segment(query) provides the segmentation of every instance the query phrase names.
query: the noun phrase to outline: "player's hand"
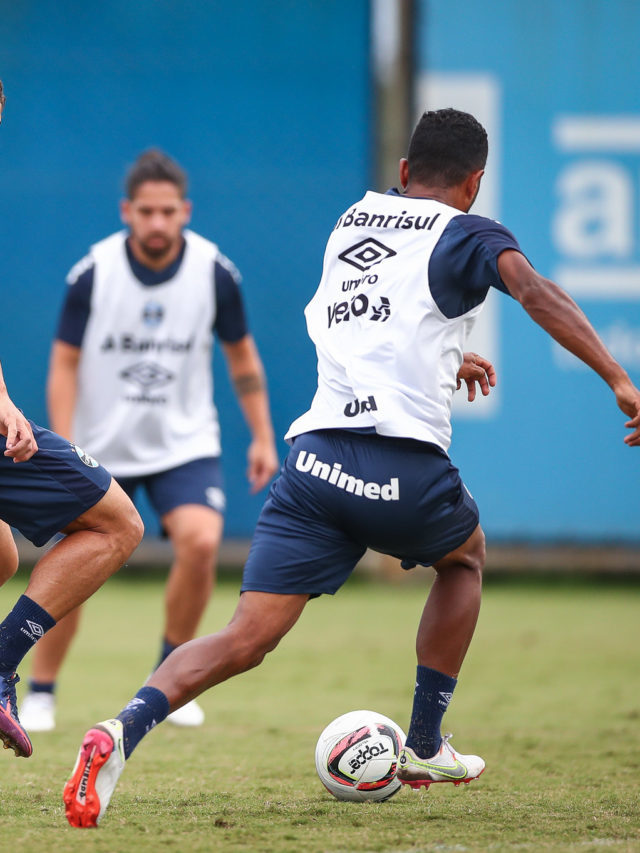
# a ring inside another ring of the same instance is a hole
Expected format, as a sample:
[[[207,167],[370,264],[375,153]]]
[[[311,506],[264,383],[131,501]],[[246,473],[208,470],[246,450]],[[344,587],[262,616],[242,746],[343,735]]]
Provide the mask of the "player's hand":
[[[634,431],[624,437],[624,442],[629,446],[640,446],[640,391],[635,387],[631,381],[628,379],[619,385],[614,387],[614,392],[616,396],[616,401],[619,407],[630,419],[625,424],[626,428]]]
[[[273,439],[254,439],[249,447],[247,456],[248,460],[247,477],[251,486],[250,493],[255,494],[266,486],[277,471],[279,466],[279,461]]]
[[[468,352],[463,354],[463,362],[457,374],[457,389],[460,389],[463,380],[467,387],[467,400],[472,403],[476,396],[476,381],[480,387],[483,396],[488,396],[490,392],[490,387],[494,387],[497,381],[496,372],[493,366],[489,360],[475,353]]]
[[[6,435],[6,447],[4,455],[13,459],[15,463],[29,460],[37,452],[38,447],[32,431],[28,421],[20,411],[13,403],[5,391],[0,396],[0,434]]]

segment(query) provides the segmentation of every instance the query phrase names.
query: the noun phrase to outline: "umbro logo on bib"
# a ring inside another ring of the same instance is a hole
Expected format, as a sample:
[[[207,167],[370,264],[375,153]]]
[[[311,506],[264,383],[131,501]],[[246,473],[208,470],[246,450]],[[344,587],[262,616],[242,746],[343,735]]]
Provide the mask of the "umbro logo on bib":
[[[172,381],[175,377],[173,373],[158,363],[150,362],[140,362],[132,366],[121,371],[120,376],[127,381],[133,382],[145,389],[162,386]]]
[[[373,238],[367,238],[352,246],[338,255],[339,259],[347,263],[364,272],[374,265],[380,262],[396,255],[396,252]]]

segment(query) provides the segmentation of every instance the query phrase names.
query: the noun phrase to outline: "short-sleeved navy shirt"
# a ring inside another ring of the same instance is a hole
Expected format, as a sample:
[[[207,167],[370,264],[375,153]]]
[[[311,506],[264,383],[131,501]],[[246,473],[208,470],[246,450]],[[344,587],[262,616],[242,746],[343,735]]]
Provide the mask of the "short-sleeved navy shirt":
[[[223,343],[236,343],[248,333],[248,326],[240,287],[241,276],[234,264],[222,254],[213,264],[211,283],[215,293],[216,311],[213,331]],[[81,347],[91,308],[91,299],[94,277],[94,265],[83,269],[67,291],[58,326],[56,338],[73,346]],[[172,264],[159,271],[152,270],[136,260],[127,241],[126,246],[128,259],[133,273],[142,284],[150,288],[163,283],[175,276],[183,260],[186,243],[184,243],[181,252]]]
[[[428,271],[429,289],[440,311],[450,319],[466,313],[484,301],[491,286],[509,295],[509,291],[500,277],[497,266],[498,258],[502,251],[512,249],[522,253],[517,240],[507,228],[497,221],[481,216],[461,213],[450,220],[444,230],[430,257]],[[396,189],[390,189],[387,194],[400,195]]]

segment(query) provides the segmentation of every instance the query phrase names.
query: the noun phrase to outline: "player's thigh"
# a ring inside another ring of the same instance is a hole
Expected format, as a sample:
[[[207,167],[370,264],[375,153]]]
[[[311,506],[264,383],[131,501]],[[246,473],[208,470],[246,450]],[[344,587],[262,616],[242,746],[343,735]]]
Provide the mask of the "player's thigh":
[[[246,591],[241,594],[235,613],[230,623],[230,629],[260,647],[262,651],[271,651],[283,636],[284,637],[297,621],[310,597],[306,594],[278,594],[255,591]]]
[[[89,530],[101,533],[109,533],[135,543],[132,548],[138,544],[143,534],[143,524],[135,507],[130,499],[116,481],[112,478],[107,491],[99,501],[80,515],[63,529],[64,534],[70,534],[83,530]]]

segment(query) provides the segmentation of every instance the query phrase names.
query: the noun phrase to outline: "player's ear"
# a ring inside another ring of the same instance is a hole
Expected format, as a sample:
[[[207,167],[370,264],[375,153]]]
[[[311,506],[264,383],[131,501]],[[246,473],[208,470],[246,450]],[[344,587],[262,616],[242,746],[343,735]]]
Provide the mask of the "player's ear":
[[[185,199],[183,203],[184,220],[185,224],[189,223],[191,219],[193,206],[191,200]]]
[[[484,173],[484,170],[480,170],[470,173],[465,183],[466,196],[470,208],[473,204],[479,191],[482,177]]]
[[[401,158],[399,162],[399,177],[400,183],[403,189],[407,188],[409,180],[409,166],[407,158]]]
[[[127,198],[120,200],[120,216],[123,223],[128,224],[130,223],[130,213],[131,207],[130,200]]]

